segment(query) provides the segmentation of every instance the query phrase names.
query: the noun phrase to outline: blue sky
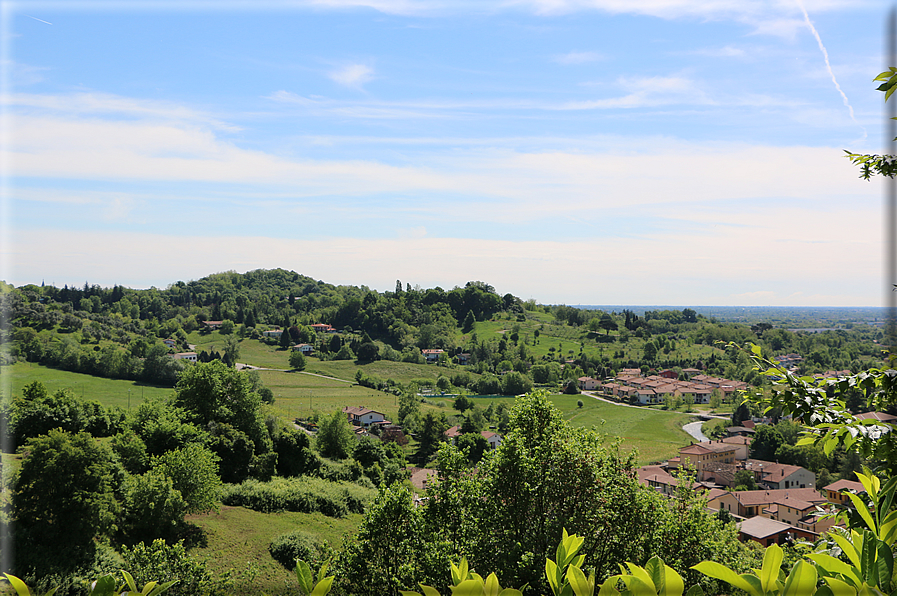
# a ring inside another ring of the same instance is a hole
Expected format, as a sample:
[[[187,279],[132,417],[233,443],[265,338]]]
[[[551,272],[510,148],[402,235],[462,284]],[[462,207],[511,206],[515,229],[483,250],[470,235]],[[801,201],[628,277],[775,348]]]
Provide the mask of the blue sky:
[[[492,1],[372,0],[217,2],[128,1],[3,1],[3,278],[12,283],[165,285],[219,271],[282,267],[328,282],[391,290],[396,281],[447,289],[477,278],[525,299],[571,304],[791,305],[874,306],[882,302],[882,184],[860,180],[842,150],[881,152],[882,99],[871,80],[881,69],[886,3],[860,0],[520,0]]]

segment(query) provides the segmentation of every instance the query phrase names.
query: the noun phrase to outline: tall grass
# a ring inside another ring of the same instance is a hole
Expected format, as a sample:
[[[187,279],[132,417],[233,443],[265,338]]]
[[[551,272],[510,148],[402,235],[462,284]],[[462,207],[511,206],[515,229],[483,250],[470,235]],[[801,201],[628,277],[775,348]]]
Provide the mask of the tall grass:
[[[223,505],[241,506],[257,511],[267,513],[281,511],[290,511],[308,513],[319,512],[330,517],[342,518],[351,513],[362,513],[367,503],[374,498],[377,490],[346,482],[334,482],[314,477],[300,477],[296,478],[276,478],[266,483],[251,479],[235,485],[227,485],[223,491],[222,500]]]

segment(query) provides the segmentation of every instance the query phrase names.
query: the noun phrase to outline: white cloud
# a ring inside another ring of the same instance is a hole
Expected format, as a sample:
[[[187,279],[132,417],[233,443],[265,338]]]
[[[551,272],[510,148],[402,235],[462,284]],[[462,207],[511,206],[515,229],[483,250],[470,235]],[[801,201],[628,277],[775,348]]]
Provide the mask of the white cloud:
[[[580,52],[575,51],[565,54],[556,56],[554,59],[558,63],[567,65],[580,64],[602,60],[603,56],[596,52]]]
[[[328,77],[343,86],[359,89],[374,78],[374,70],[369,66],[362,64],[352,64],[335,71],[329,72]]]

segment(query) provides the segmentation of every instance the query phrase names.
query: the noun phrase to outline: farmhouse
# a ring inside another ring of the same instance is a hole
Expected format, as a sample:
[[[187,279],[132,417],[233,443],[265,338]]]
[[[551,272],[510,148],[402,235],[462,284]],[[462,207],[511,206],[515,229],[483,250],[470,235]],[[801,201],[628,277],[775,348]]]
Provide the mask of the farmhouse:
[[[310,325],[313,330],[318,333],[336,333],[336,329],[328,324],[319,323]]]
[[[306,355],[312,355],[314,351],[314,347],[309,344],[298,344],[291,347],[291,351],[299,351]]]
[[[346,413],[349,420],[352,424],[366,427],[372,424],[377,424],[386,422],[385,417],[382,413],[361,406],[343,408],[343,412]]]
[[[446,353],[441,349],[423,349],[422,353],[428,363],[430,363],[438,361],[441,354]]]
[[[181,353],[177,353],[172,355],[173,358],[177,360],[184,360],[192,362],[197,362],[197,354],[194,352],[183,352]]]

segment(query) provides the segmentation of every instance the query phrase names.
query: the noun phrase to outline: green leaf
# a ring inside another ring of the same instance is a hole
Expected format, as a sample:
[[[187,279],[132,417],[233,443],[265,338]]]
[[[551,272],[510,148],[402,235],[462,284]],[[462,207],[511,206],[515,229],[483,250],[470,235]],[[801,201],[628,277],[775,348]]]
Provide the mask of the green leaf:
[[[784,558],[784,552],[778,545],[774,544],[766,549],[760,574],[760,579],[763,592],[767,593],[775,591],[775,587],[778,580],[781,569],[781,564]]]
[[[700,585],[694,585],[686,592],[685,596],[705,596],[703,589]]]
[[[840,575],[851,581],[853,585],[858,587],[862,584],[862,580],[856,572],[856,568],[848,565],[839,559],[823,553],[814,553],[806,556],[828,573]]]
[[[568,567],[566,578],[573,591],[576,596],[593,596],[594,592],[594,574],[591,578],[587,578],[580,567]]]
[[[399,591],[401,595],[402,596],[422,596],[420,593],[412,591],[400,590]]]
[[[454,563],[451,563],[451,571],[453,584],[456,586],[460,584],[469,578],[467,559],[463,557],[457,567]]]
[[[31,596],[31,593],[28,587],[22,580],[15,576],[9,574],[3,573],[4,576],[10,583],[15,589],[18,596]]]
[[[718,563],[711,561],[704,561],[690,568],[692,568],[709,577],[723,581],[728,583],[734,587],[744,591],[754,596],[763,596],[762,592],[757,588],[759,587],[747,581],[744,576],[738,574],[734,571]]]
[[[489,574],[485,580],[484,585],[484,592],[485,596],[498,596],[501,589],[498,581],[497,577],[494,572]]]
[[[125,582],[128,587],[129,591],[138,591],[136,584],[131,574],[124,570],[120,570],[123,575]]]
[[[855,588],[848,584],[836,578],[827,577],[823,579],[830,590],[833,596],[856,596],[857,592]]]
[[[557,565],[550,559],[546,559],[546,567],[545,571],[548,582],[554,596],[558,596],[559,585],[562,579]],[[559,549],[559,555],[560,553],[560,547]]]
[[[499,596],[523,596],[523,592],[517,589],[511,588],[504,588],[499,594]]]
[[[175,580],[156,585],[155,588],[146,596],[157,596],[163,593],[178,582],[180,580]]]
[[[815,567],[806,561],[800,560],[795,564],[784,585],[782,596],[805,596],[813,593],[818,577]]]
[[[483,596],[484,590],[483,583],[474,579],[467,579],[454,586],[451,587],[452,593],[453,596]]]
[[[863,500],[853,493],[846,493],[857,511],[870,530],[877,533],[877,526],[869,510]]]
[[[421,584],[421,587],[425,596],[441,596],[439,592],[435,588]]]
[[[319,582],[317,584],[312,592],[310,596],[323,596],[327,595],[330,591],[334,580],[334,576],[330,576],[325,578]]]
[[[314,576],[309,566],[305,561],[296,558],[296,565],[295,572],[300,585],[300,589],[304,595],[310,595],[315,587]]]
[[[113,596],[116,591],[116,582],[112,575],[106,575],[102,576],[93,582],[91,584],[90,596]]]
[[[877,549],[877,556],[875,564],[877,568],[878,581],[876,583],[880,589],[885,591],[890,588],[893,572],[893,567],[894,563],[892,550],[885,542],[879,542]]]

